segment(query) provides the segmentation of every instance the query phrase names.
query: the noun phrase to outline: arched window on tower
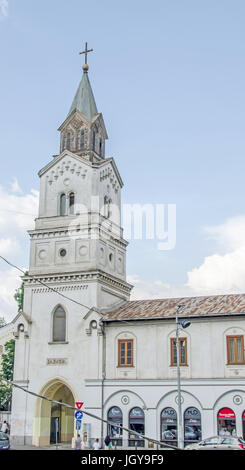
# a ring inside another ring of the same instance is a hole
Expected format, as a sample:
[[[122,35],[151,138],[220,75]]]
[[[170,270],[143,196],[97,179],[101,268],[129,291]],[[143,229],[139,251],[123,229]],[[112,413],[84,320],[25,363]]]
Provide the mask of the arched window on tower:
[[[65,138],[66,138],[65,134],[63,134],[62,139],[62,145],[61,148],[63,152],[65,148]]]
[[[102,156],[102,140],[100,137],[99,146],[99,154],[101,158]]]
[[[67,133],[66,138],[66,149],[70,150],[71,146],[71,133],[69,133],[71,132]]]
[[[75,143],[75,150],[78,150],[79,148],[79,133],[77,130],[76,134]]]
[[[85,139],[85,135],[84,130],[81,130],[80,137],[80,148],[81,150],[84,149]]]
[[[64,310],[61,306],[58,306],[55,311],[53,315],[53,321],[52,338],[53,342],[62,342],[66,341],[66,314]]]
[[[109,216],[109,206],[108,202],[109,204],[108,198],[106,195],[104,198],[104,217],[108,218]]]
[[[62,216],[66,215],[66,196],[63,192],[63,194],[61,194],[60,199],[60,215]]]
[[[75,200],[75,196],[74,192],[71,192],[69,196],[69,213],[70,215],[74,215],[74,210]]]
[[[96,140],[96,136],[95,131],[92,131],[92,147],[95,152]]]

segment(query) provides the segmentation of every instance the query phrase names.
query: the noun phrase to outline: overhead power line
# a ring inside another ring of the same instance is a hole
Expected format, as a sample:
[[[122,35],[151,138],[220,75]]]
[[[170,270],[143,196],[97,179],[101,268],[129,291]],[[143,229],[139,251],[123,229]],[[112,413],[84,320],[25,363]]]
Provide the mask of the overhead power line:
[[[132,434],[134,433],[142,439],[149,441],[162,446],[163,442],[157,440],[136,432],[132,429],[127,428],[116,423],[115,422],[106,420],[83,409],[82,412],[86,415],[105,423],[118,428],[126,431]],[[6,379],[0,375],[0,382],[5,382],[12,386],[21,390],[24,392],[36,397],[50,402],[70,409],[75,411],[79,410],[75,407],[55,400],[41,395],[26,389],[19,385],[13,382]],[[182,450],[172,445],[164,443],[164,446],[176,450]]]
[[[41,285],[42,285],[52,291],[64,298],[76,304],[85,308],[89,311],[93,311],[100,314],[100,310],[95,307],[90,307],[69,297],[64,294],[63,294],[56,289],[45,283],[39,279],[35,279],[35,282]],[[1,259],[7,264],[13,268],[17,270],[26,276],[26,272],[5,258],[1,255],[0,254],[0,259]],[[129,325],[129,321],[125,320],[117,320],[117,322],[128,323]]]

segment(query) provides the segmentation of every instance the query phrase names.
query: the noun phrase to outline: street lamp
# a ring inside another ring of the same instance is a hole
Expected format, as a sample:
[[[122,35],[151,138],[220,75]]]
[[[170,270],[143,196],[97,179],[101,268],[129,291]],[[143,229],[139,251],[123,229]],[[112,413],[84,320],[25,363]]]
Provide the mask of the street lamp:
[[[184,329],[189,327],[192,324],[187,320],[179,320],[178,315],[180,309],[184,307],[186,306],[182,304],[181,304],[177,306],[176,317],[176,343],[177,365],[177,373],[178,395],[178,447],[182,449],[184,448],[184,437],[183,426],[182,413],[181,392],[181,386],[180,379],[181,381],[180,371],[180,367],[179,346],[179,329],[180,327]]]

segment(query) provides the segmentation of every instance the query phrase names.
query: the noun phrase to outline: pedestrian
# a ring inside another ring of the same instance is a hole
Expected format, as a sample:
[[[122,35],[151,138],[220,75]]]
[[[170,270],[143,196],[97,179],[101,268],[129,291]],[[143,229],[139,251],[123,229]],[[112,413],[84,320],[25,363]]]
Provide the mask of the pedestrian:
[[[5,420],[4,423],[3,423],[1,428],[1,432],[6,433],[7,433],[7,428],[8,430],[7,423]]]
[[[81,450],[85,450],[86,448],[86,443],[83,439],[81,442]]]
[[[82,440],[80,436],[80,434],[78,434],[77,439],[75,441],[75,450],[81,450],[81,446]]]
[[[93,444],[93,450],[99,450],[100,449],[99,440],[100,439],[96,439],[96,440]]]
[[[108,450],[111,442],[110,436],[108,434],[105,438],[104,443],[105,441],[105,446],[106,450]]]

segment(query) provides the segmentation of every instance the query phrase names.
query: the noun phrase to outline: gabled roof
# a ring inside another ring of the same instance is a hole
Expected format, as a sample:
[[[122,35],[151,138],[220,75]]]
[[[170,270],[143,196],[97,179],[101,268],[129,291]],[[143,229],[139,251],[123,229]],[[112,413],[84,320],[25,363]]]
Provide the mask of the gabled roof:
[[[93,162],[93,166],[96,167],[96,166],[100,167],[100,168],[104,166],[108,163],[111,163],[116,175],[118,180],[121,187],[122,189],[123,185],[124,185],[119,172],[117,166],[113,157],[109,157],[104,159],[103,159],[97,162]]]
[[[86,118],[90,122],[98,112],[94,97],[90,83],[87,73],[83,73],[83,75],[75,96],[68,114],[68,116],[75,110],[79,110]]]
[[[68,150],[64,150],[60,155],[56,156],[54,156],[53,160],[50,162],[45,166],[38,172],[39,177],[40,177],[47,171],[55,165],[66,156],[72,157],[74,158],[81,163],[81,162],[88,166],[91,166],[91,163],[84,158],[75,154]]]
[[[104,321],[135,320],[162,319],[175,318],[178,305],[183,305],[184,307],[179,310],[179,317],[204,317],[220,316],[245,315],[245,294],[231,294],[229,295],[206,296],[198,297],[172,298],[148,300],[128,301],[118,307],[105,312],[101,311]]]

